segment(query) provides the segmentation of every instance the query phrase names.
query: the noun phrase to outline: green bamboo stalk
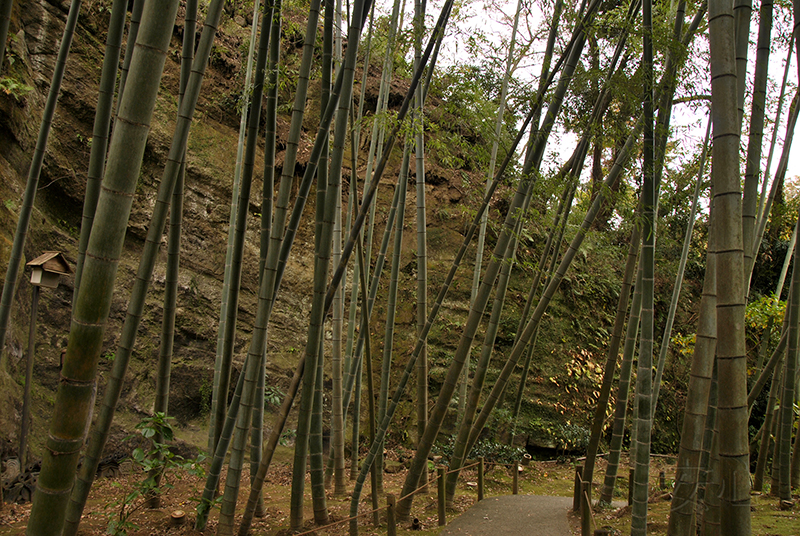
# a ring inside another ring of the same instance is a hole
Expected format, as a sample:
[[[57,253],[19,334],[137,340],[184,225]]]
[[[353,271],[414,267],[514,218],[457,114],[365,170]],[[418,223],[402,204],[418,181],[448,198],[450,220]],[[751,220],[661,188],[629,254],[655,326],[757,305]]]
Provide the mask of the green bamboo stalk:
[[[706,134],[701,157],[698,175],[695,185],[688,223],[685,233],[680,260],[676,273],[674,286],[660,347],[656,373],[653,382],[653,387],[651,409],[651,419],[655,419],[655,415],[659,394],[661,381],[671,338],[672,329],[683,282],[685,269],[692,237],[697,211],[697,207],[704,176],[706,157],[710,137],[711,121],[709,116]]]
[[[238,208],[242,164],[250,105],[251,83],[255,49],[260,21],[260,0],[254,1],[254,9],[246,67],[245,80],[241,98],[243,104],[240,121],[238,142],[232,189],[225,263],[224,267],[219,320],[217,336],[216,356],[222,355],[225,334],[231,279],[231,268],[236,216]],[[212,391],[211,408],[217,407],[219,377],[221,373],[221,361],[218,356],[215,363]],[[216,423],[216,413],[212,410],[209,417],[208,444],[209,452],[214,450]],[[265,163],[267,153],[271,151],[274,156],[274,148],[267,143],[265,147]]]
[[[86,249],[91,229],[104,170],[114,98],[122,39],[127,15],[127,0],[115,0],[112,7],[107,36],[100,82],[98,90],[98,101],[94,123],[83,211],[76,266],[73,299],[77,298]]]
[[[382,359],[381,365],[380,388],[378,396],[378,420],[382,420],[387,410],[393,349],[393,342],[397,304],[398,282],[401,258],[408,177],[411,145],[406,143],[404,149],[402,162],[397,186],[399,193],[397,207],[398,216],[396,222],[393,242],[392,261],[386,309],[386,318]],[[376,492],[378,496],[384,496],[382,475],[383,461],[383,450],[380,449],[374,463],[379,470],[376,472],[378,476]]]
[[[309,393],[304,385],[301,401],[301,408],[305,401],[306,397],[310,395],[311,401],[306,447],[308,457],[311,486],[313,516],[316,524],[323,525],[328,524],[328,516],[324,482],[324,465],[322,457],[322,389],[324,369],[324,338],[322,334],[323,327],[316,328],[320,332],[316,354],[313,392]],[[320,158],[321,164],[317,171],[315,242],[314,253],[323,251],[322,240],[330,241],[329,255],[332,250],[333,230],[335,223],[335,211],[339,204],[336,198],[339,188],[330,189],[334,179],[329,172],[328,158],[322,159],[330,150],[326,139]],[[331,22],[327,7],[324,25],[327,29]],[[335,203],[335,208],[331,212],[326,203]],[[327,278],[327,264],[320,278]],[[323,100],[328,100],[329,82]],[[298,438],[295,447],[296,451],[302,438]],[[315,263],[315,277],[318,277],[317,270],[318,263]],[[326,221],[326,212],[333,217]],[[330,65],[322,69],[329,72]],[[308,356],[309,347],[306,351]],[[309,330],[313,329],[310,325]]]
[[[779,484],[778,495],[781,500],[791,500],[791,458],[792,444],[791,440],[794,416],[795,389],[798,349],[800,341],[800,271],[796,264],[792,271],[791,296],[789,302],[788,349],[784,363],[783,377],[784,379],[780,402],[780,410],[781,434],[775,440],[781,442],[780,453],[780,459],[774,459],[772,464],[779,464]],[[796,243],[795,248],[795,258],[799,257]]]
[[[140,26],[145,0],[134,0],[133,8],[131,12],[131,20],[129,25],[124,57],[122,66],[120,68],[120,78],[115,112],[115,116],[119,113],[122,97],[126,84],[136,40]]]
[[[713,371],[705,436],[703,443],[703,453],[701,457],[701,466],[703,473],[701,480],[703,488],[701,492],[702,498],[701,507],[702,517],[701,536],[721,536],[720,503],[721,490],[719,446],[718,415],[717,405],[719,388],[717,377],[717,365],[715,361]]]
[[[642,286],[641,282],[642,276],[642,270],[637,268],[637,275],[626,330],[625,341],[617,389],[612,430],[612,438],[610,443],[606,469],[600,495],[599,504],[609,505],[612,503],[618,471],[624,433],[633,364],[633,358],[638,337],[641,312]]]
[[[647,515],[649,491],[650,444],[652,424],[652,367],[654,336],[654,298],[656,191],[654,171],[653,93],[652,4],[651,0],[644,0],[642,7],[643,25],[643,69],[644,77],[643,100],[644,132],[643,157],[643,184],[641,196],[642,208],[642,236],[643,240],[641,257],[642,275],[642,300],[640,345],[637,363],[636,392],[635,404],[638,409],[637,444],[634,472],[631,536],[644,536],[647,532]]]
[[[700,486],[701,472],[704,465],[701,461],[704,448],[704,432],[709,428],[709,421],[712,417],[709,406],[717,338],[716,306],[717,284],[717,257],[712,225],[710,230],[706,256],[706,267],[693,355],[677,463],[674,495],[675,499],[672,503],[668,525],[668,534],[675,536],[695,534],[697,504],[701,505],[703,501],[698,501],[698,490]]]
[[[756,61],[754,72],[753,93],[750,121],[747,155],[745,159],[745,174],[743,194],[743,240],[745,256],[745,274],[749,283],[757,251],[753,249],[758,203],[758,184],[761,167],[761,157],[764,132],[765,108],[773,12],[773,4],[771,0],[761,1],[759,20],[759,26]]]
[[[104,447],[108,437],[116,406],[123,387],[124,378],[135,341],[164,228],[171,197],[183,159],[188,138],[189,129],[199,93],[208,58],[213,45],[219,16],[222,10],[222,0],[217,0],[210,5],[185,96],[181,104],[166,165],[161,180],[153,213],[125,318],[111,375],[108,382],[100,410],[70,502],[68,513],[68,525],[70,531],[76,531]]]
[[[5,342],[11,310],[21,264],[23,260],[24,248],[36,193],[46,151],[47,143],[64,74],[68,55],[81,5],[81,0],[72,0],[57,58],[49,91],[42,117],[36,144],[28,174],[27,181],[10,255],[0,302],[0,355],[5,347]]]
[[[518,0],[513,22],[511,35],[506,58],[505,72],[502,83],[495,119],[494,138],[493,138],[487,175],[487,188],[493,178],[506,106],[509,82],[515,67],[514,55],[516,43],[516,38],[521,10],[523,5],[522,0]],[[470,304],[474,301],[478,291],[482,269],[485,237],[488,220],[488,212],[482,220],[477,240],[475,261],[470,299]],[[459,401],[457,422],[463,421],[467,398],[467,388],[469,377],[469,356],[467,356],[461,381],[458,400]],[[551,34],[558,26],[559,9],[563,2],[558,2],[551,20]]]
[[[736,90],[738,115],[738,120],[740,128],[744,117],[744,107],[750,38],[750,24],[752,12],[752,0],[735,0],[733,11],[734,16],[735,46],[735,67],[737,75],[737,86]]]
[[[0,3],[0,73],[2,70],[3,63],[9,26],[13,5],[13,0],[2,0]]]
[[[246,378],[246,374],[242,372],[239,376],[227,413],[220,438],[217,444],[209,465],[204,489],[196,510],[195,531],[204,531],[213,503],[213,499],[217,494],[222,466],[231,442],[233,431],[238,419],[240,404]],[[244,369],[247,370],[249,355],[245,360]]]
[[[734,16],[724,2],[710,2],[709,7],[709,38],[711,57],[714,142],[712,149],[712,180],[714,195],[715,238],[718,252],[717,275],[718,281],[717,302],[717,328],[726,337],[718,337],[717,348],[718,380],[726,388],[719,390],[718,408],[720,477],[723,484],[720,499],[721,532],[729,536],[750,535],[750,511],[749,446],[747,434],[746,379],[746,353],[744,327],[745,300],[742,231],[742,214],[739,166],[739,126],[736,90],[737,72],[732,43]]]
[[[80,452],[87,431],[90,411],[93,406],[97,364],[102,344],[105,324],[110,309],[117,264],[120,256],[134,192],[140,169],[147,135],[178,5],[177,0],[158,4],[148,4],[131,67],[134,83],[123,100],[118,123],[112,138],[103,191],[98,203],[97,216],[98,225],[90,238],[84,274],[84,288],[77,300],[68,344],[39,480],[27,529],[29,535],[60,534]]]
[[[168,251],[165,281],[164,302],[160,348],[157,369],[154,413],[162,413],[168,416],[171,364],[174,348],[175,318],[176,314],[180,260],[181,224],[183,217],[184,187],[185,178],[185,153],[179,170],[171,200],[168,239]],[[185,11],[184,29],[179,90],[179,106],[184,97],[186,86],[189,80],[194,52],[197,10],[197,0],[187,0]],[[152,494],[148,501],[148,508],[159,508],[161,503],[159,494]],[[148,474],[159,486],[163,474],[161,470],[155,469]],[[164,439],[162,433],[156,433],[153,439],[155,443],[163,443]]]
[[[239,291],[241,280],[243,250],[249,209],[248,209],[254,166],[264,86],[265,70],[270,32],[266,28],[262,20],[262,29],[259,41],[254,82],[251,97],[253,105],[250,109],[249,114],[247,140],[244,154],[234,237],[231,256],[230,279],[230,286],[228,290],[223,345],[215,363],[215,380],[216,404],[212,404],[215,444],[220,436],[226,412],[227,395],[229,388],[238,309]],[[253,403],[245,398],[246,402]]]
[[[265,111],[265,132],[264,173],[262,193],[262,218],[261,251],[259,267],[259,278],[263,277],[263,271],[268,253],[269,244],[268,240],[272,230],[272,204],[274,192],[275,162],[277,135],[277,105],[279,88],[278,83],[278,72],[280,57],[280,28],[281,22],[280,3],[275,2],[269,9],[273,19],[265,19],[264,24],[270,23],[270,32],[269,55],[267,67],[267,91]],[[256,475],[261,461],[263,445],[264,397],[266,377],[266,360],[264,360],[262,368],[259,372],[254,405],[251,438],[250,471],[252,480]],[[258,517],[265,516],[265,508],[262,494],[259,493],[254,514]],[[260,2],[256,2],[254,9],[259,7]],[[251,36],[251,41],[255,40],[255,36]],[[254,11],[254,22],[256,16]]]
[[[322,217],[316,245],[314,291],[305,356],[308,363],[314,358],[317,346],[321,343],[324,317],[331,303],[326,303],[327,277],[332,245],[332,236],[337,196],[341,179],[348,120],[357,55],[361,31],[369,9],[370,0],[360,0],[354,4],[354,15],[351,20],[345,61],[338,76],[341,80],[339,94],[332,96],[328,105],[338,106],[332,155],[324,205],[316,209]],[[312,393],[315,377],[308,366],[305,375],[297,427],[290,508],[290,526],[296,530],[303,525],[303,495],[306,460],[307,438],[309,433],[308,404],[306,393]],[[291,240],[290,232],[296,222],[290,220],[290,228],[284,241]],[[322,129],[317,139],[326,138]],[[318,181],[317,188],[321,190],[322,186]]]
[[[777,404],[778,389],[781,383],[780,379],[781,377],[782,367],[776,366],[773,371],[764,423],[762,427],[762,432],[758,450],[758,455],[756,467],[753,477],[753,491],[763,492],[764,474],[772,440],[773,440],[772,430],[775,423],[775,408]]]
[[[314,520],[317,525],[325,525],[329,523],[329,519],[327,507],[324,480],[323,441],[322,433],[323,417],[323,345],[321,340],[319,349],[318,368],[315,378],[314,399],[313,401],[309,439],[309,460],[312,491],[312,504]]]
[[[635,225],[632,232],[618,302],[616,316],[609,343],[606,363],[603,370],[603,378],[593,418],[591,431],[582,477],[584,481],[593,482],[595,462],[603,429],[615,372],[619,355],[619,351],[622,340],[634,276],[636,275],[639,246],[641,239],[640,226]]]
[[[541,320],[548,305],[576,254],[592,223],[598,213],[605,198],[605,188],[596,197],[586,214],[580,227],[563,256],[558,268],[551,279],[530,319],[524,329],[519,341],[514,346],[492,390],[487,398],[481,411],[472,427],[467,444],[467,452],[475,443],[489,416],[501,397],[505,387],[524,350]],[[635,136],[642,127],[642,121],[638,120],[614,164],[606,177],[605,185],[609,187],[617,180],[632,151]]]
[[[416,259],[417,263],[416,316],[417,336],[423,331],[428,309],[427,236],[427,228],[425,180],[424,106],[426,89],[421,86],[417,89],[413,121],[416,129],[415,144],[416,226]],[[427,424],[428,398],[428,368],[427,345],[424,345],[420,352],[417,368],[416,416],[417,442],[421,437]],[[419,68],[422,54],[422,40],[425,23],[426,0],[415,0],[415,15],[414,19],[415,37],[415,68]],[[421,481],[428,482],[427,465],[421,476]],[[433,61],[428,72],[433,72]]]
[[[344,431],[342,345],[344,302],[344,287],[337,290],[333,306],[331,367],[332,391],[331,458],[334,462],[335,489],[334,496],[341,496],[346,493],[345,474]],[[334,32],[334,28],[340,20],[340,12],[334,13],[334,6],[332,2],[326,3],[325,28],[325,38],[326,50],[332,49],[336,45],[339,61],[341,57],[341,31]],[[340,182],[336,196],[336,206],[333,234],[332,260],[337,265],[341,258],[342,236],[342,188]],[[331,80],[332,50],[328,55],[329,66],[323,66],[323,94],[322,103],[326,106]],[[330,483],[326,473],[325,487],[329,487]],[[351,156],[356,149],[355,145],[351,145]],[[327,153],[322,158],[327,161]],[[351,119],[353,111],[350,107]],[[352,170],[356,167],[351,165]]]

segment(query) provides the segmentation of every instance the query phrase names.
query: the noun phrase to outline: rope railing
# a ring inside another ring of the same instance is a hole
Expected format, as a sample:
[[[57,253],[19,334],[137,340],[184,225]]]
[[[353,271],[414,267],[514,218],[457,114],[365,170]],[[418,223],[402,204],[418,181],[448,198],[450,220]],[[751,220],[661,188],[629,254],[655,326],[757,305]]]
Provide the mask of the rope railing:
[[[377,508],[321,526],[316,526],[312,529],[297,534],[294,536],[308,536],[322,530],[328,529],[359,518],[371,516],[384,510],[387,512],[387,536],[396,536],[397,532],[396,507],[397,503],[414,495],[426,489],[432,483],[429,481],[405,495],[398,498],[393,494],[387,494],[387,506]],[[485,460],[481,457],[476,461],[458,468],[448,470],[443,466],[438,467],[436,480],[438,488],[437,494],[438,506],[438,526],[446,526],[445,491],[445,477],[450,474],[460,472],[477,467],[478,471],[478,502],[484,499],[484,476]],[[528,465],[531,459],[530,455],[526,454],[521,462],[510,463],[493,463],[493,467],[508,467],[515,468],[512,472],[512,494],[518,494],[519,484],[519,465]],[[412,524],[419,524],[419,519],[413,519]]]

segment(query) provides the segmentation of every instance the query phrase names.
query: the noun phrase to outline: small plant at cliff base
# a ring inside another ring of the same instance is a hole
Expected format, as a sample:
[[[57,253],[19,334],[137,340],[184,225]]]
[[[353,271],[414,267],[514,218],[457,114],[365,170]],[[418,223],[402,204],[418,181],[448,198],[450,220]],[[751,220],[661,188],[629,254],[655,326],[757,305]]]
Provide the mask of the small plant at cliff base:
[[[110,519],[106,533],[116,536],[126,536],[129,531],[139,529],[131,519],[132,514],[145,505],[149,497],[162,494],[174,486],[169,482],[169,477],[181,478],[184,472],[194,476],[204,477],[202,464],[205,457],[201,454],[195,459],[188,460],[171,452],[165,442],[173,440],[174,433],[166,415],[160,411],[144,419],[134,427],[142,437],[150,441],[150,450],[138,447],[131,453],[131,461],[136,468],[147,476],[120,499],[108,504],[114,510],[108,513]],[[160,437],[162,442],[155,439]],[[130,439],[133,435],[126,438]]]

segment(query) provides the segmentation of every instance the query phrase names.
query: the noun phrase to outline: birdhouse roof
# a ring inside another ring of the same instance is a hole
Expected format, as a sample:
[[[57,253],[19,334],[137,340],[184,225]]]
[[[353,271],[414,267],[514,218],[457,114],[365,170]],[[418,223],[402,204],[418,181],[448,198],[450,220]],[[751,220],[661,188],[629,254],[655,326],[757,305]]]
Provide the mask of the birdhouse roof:
[[[46,271],[64,275],[72,273],[71,267],[62,253],[54,251],[47,251],[29,262],[25,265],[32,267],[41,267]]]

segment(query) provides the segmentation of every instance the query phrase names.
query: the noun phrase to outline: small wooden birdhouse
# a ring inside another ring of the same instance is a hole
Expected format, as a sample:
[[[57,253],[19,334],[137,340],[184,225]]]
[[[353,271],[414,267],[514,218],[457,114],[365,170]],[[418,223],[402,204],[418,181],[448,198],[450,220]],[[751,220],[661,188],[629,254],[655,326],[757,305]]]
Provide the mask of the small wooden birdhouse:
[[[43,286],[49,288],[57,288],[60,276],[71,274],[72,270],[61,252],[50,251],[44,253],[26,264],[32,268],[31,280],[31,284],[37,286]]]

